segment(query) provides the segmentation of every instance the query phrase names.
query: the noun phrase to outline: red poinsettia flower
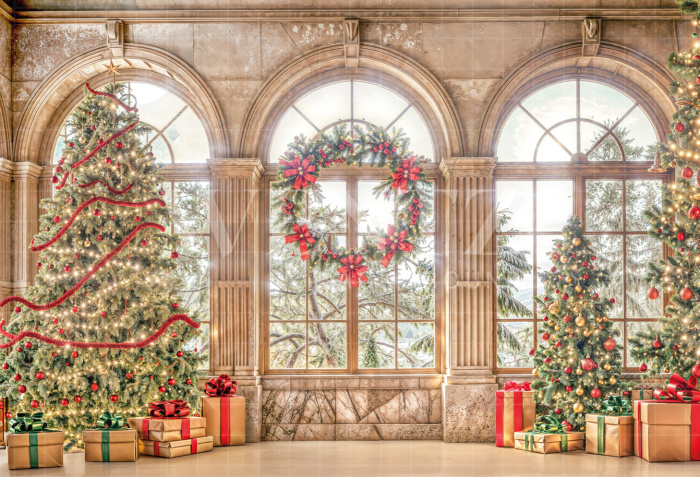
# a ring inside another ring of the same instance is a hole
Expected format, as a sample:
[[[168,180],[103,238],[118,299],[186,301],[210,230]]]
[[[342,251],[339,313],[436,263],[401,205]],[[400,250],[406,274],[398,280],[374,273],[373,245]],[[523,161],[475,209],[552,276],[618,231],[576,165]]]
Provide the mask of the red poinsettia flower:
[[[389,249],[389,252],[384,257],[381,262],[383,266],[387,267],[389,263],[392,259],[396,251],[399,250],[407,252],[412,252],[414,245],[406,241],[408,231],[404,230],[399,233],[394,225],[388,225],[388,237],[381,237],[377,245],[377,250]]]
[[[291,177],[296,176],[294,187],[296,189],[304,188],[308,186],[310,182],[314,183],[317,181],[317,177],[311,174],[311,173],[316,171],[315,165],[311,165],[311,156],[301,160],[300,156],[294,156],[293,161],[287,161],[281,158],[279,163],[288,168],[284,170],[284,177]]]
[[[339,260],[344,264],[336,270],[340,273],[339,281],[342,282],[349,278],[352,287],[359,287],[359,280],[365,282],[369,279],[364,275],[368,268],[360,263],[364,260],[362,256],[358,254],[359,255],[350,255]]]
[[[415,156],[411,156],[407,159],[403,159],[402,165],[398,167],[395,173],[392,173],[392,177],[394,181],[391,188],[397,189],[400,187],[401,192],[405,193],[407,190],[408,181],[415,181],[419,179],[420,167],[414,166]]]

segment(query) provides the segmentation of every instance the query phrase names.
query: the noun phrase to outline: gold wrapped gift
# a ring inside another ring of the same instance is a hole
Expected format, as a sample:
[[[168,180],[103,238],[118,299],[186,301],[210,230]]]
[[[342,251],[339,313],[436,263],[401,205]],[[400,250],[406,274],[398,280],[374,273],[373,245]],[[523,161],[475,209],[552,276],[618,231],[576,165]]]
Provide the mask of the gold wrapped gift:
[[[139,454],[168,458],[171,458],[200,453],[211,451],[213,448],[213,438],[209,436],[197,438],[165,442],[139,440]]]
[[[137,433],[135,429],[123,429],[119,430],[103,429],[83,430],[83,440],[85,444],[85,461],[96,462],[132,462],[137,460],[138,456],[138,450]]]
[[[634,450],[633,446],[634,442],[634,420],[633,416],[613,416],[601,414],[586,414],[586,452],[593,454],[621,457],[634,455]]]
[[[681,401],[636,401],[634,405],[634,454],[650,462],[666,462],[700,460],[700,415],[700,403],[688,403]]]
[[[497,391],[496,394],[496,445],[499,447],[514,447],[515,444],[514,433],[520,431],[527,431],[533,428],[534,424],[536,411],[533,399],[534,392],[529,390],[529,383],[526,382],[521,384],[512,381],[506,384],[506,389]]]
[[[167,418],[163,419],[153,418],[128,418],[129,426],[137,431],[139,439],[164,442],[203,437],[205,437],[206,419],[202,417],[188,417],[184,418]]]
[[[63,464],[63,453],[64,433],[60,431],[50,431],[46,432],[33,432],[11,433],[7,435],[7,451],[8,465],[10,470],[20,469],[41,468],[61,467]]]
[[[515,432],[515,449],[522,450],[544,454],[566,452],[581,451],[584,447],[584,432],[567,432],[563,434],[554,433],[548,434],[544,434],[529,432]]]
[[[634,402],[642,400],[649,400],[653,399],[653,389],[649,388],[639,388],[641,389],[636,389],[629,391],[630,393],[629,397],[630,401]]]
[[[214,446],[220,446],[245,445],[245,398],[241,396],[231,396],[229,397],[202,397],[202,414],[206,421],[206,435],[213,437]]]

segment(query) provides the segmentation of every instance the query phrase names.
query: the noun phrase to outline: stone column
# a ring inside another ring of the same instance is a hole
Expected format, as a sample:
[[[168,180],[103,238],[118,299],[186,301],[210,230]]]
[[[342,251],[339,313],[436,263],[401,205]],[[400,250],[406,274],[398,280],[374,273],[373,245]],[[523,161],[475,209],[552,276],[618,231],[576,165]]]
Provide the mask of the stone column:
[[[0,300],[9,296],[12,292],[13,285],[12,248],[12,229],[11,225],[13,208],[14,206],[12,198],[12,176],[14,168],[14,164],[9,160],[0,158]],[[11,307],[7,306],[0,310],[0,319],[9,320]]]
[[[447,374],[443,388],[443,438],[445,442],[489,442],[495,439],[494,416],[494,394],[497,388],[494,372],[495,362],[495,237],[495,212],[493,174],[495,167],[495,158],[444,158],[440,165],[444,178],[441,197],[445,207],[446,263],[448,271],[447,298]]]
[[[257,269],[256,264],[260,231],[259,202],[260,181],[264,170],[260,159],[214,159],[207,161],[212,173],[210,193],[210,221],[211,241],[210,245],[211,279],[210,307],[211,327],[211,369],[215,375],[226,373],[232,375],[238,383],[239,394],[246,396],[246,437],[248,442],[257,442],[260,438],[260,399],[262,388],[259,375],[258,328],[256,321]]]
[[[14,277],[13,294],[20,295],[32,284],[37,271],[36,266],[37,254],[29,251],[31,240],[38,231],[39,225],[39,181],[43,168],[33,163],[27,162],[14,163],[14,172],[13,176],[14,182],[14,253],[13,257],[14,267]]]

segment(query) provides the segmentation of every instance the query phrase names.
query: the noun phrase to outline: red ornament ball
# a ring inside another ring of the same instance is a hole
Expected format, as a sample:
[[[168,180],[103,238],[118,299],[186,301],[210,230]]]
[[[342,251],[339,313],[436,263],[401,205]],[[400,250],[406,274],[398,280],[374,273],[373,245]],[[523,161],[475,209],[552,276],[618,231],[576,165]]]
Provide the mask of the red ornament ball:
[[[158,389],[159,392],[164,393],[166,392],[166,388],[165,387],[161,385]]]
[[[141,221],[141,217],[139,216],[135,216],[134,219],[136,222],[140,222]]]
[[[161,196],[165,196],[166,194],[166,190],[162,188],[160,190],[159,188],[158,194]]]
[[[178,332],[172,332],[171,335],[172,338],[176,338],[178,336],[177,333]]]
[[[612,351],[616,346],[616,341],[612,338],[608,338],[603,344],[604,348],[608,351]]]
[[[71,267],[68,265],[67,264],[64,268],[64,272],[66,272],[67,273],[71,271]]]
[[[20,394],[24,394],[26,391],[26,387],[23,385],[19,385],[18,390],[18,391]]]
[[[654,300],[656,300],[659,296],[659,290],[654,287],[651,287],[648,292],[647,294],[649,299]]]
[[[691,179],[693,176],[693,172],[691,168],[690,167],[686,167],[682,169],[681,174],[683,178],[687,179]]]
[[[535,354],[535,348],[533,348],[529,351],[529,355],[531,356],[534,356]]]
[[[181,351],[179,351],[176,353],[177,357],[181,357],[185,354]]]
[[[611,304],[614,304],[615,303],[615,299],[614,298],[610,298],[610,300],[609,300]]]
[[[555,414],[561,414],[562,410],[559,408],[557,408],[554,410]]]
[[[111,402],[115,402],[115,404],[118,400],[119,399],[117,395],[111,395],[110,398]]]
[[[52,352],[51,355],[53,357],[57,357],[57,353],[56,352]]]
[[[192,384],[192,380],[191,379],[187,379],[186,382],[187,385],[191,385]]]
[[[32,343],[29,341],[28,340],[25,344],[25,348],[30,349],[32,347]]]
[[[700,364],[695,364],[692,368],[691,370],[692,376],[696,377],[700,377]]]
[[[92,383],[91,386],[91,390],[94,391],[98,391],[99,387],[98,383]]]
[[[63,328],[59,328],[58,333],[58,334],[62,334],[64,333],[64,329]]]
[[[571,374],[572,370],[573,369],[569,366],[567,366],[564,370],[565,374]]]
[[[120,149],[124,147],[123,144],[124,143],[118,142],[114,145],[119,149]]]
[[[106,317],[106,311],[103,311],[99,314],[103,317]]]
[[[148,245],[148,241],[145,239],[144,239],[140,242],[141,246],[146,247]]]
[[[5,362],[2,366],[3,370],[7,370],[9,368],[9,364]]]
[[[71,357],[73,358],[77,358],[79,355],[80,354],[76,351],[74,351],[71,353]]]
[[[683,232],[679,232],[677,235],[677,240],[682,241],[686,240],[685,239],[685,234]]]
[[[639,368],[641,372],[646,372],[648,370],[648,366],[646,364],[642,363]]]
[[[97,237],[98,242],[104,241],[102,240],[104,239],[103,235],[99,234]]]
[[[662,347],[662,342],[659,340],[658,335],[657,336],[653,343],[652,342],[653,347],[657,349]]]
[[[167,382],[168,385],[170,386],[174,386],[175,384],[175,380],[172,378],[170,378]]]
[[[177,302],[176,302],[172,304],[172,308],[176,308],[176,310],[179,306]]]
[[[685,287],[681,290],[680,295],[680,297],[685,301],[687,301],[693,298],[693,292],[690,288],[686,287]]]
[[[573,427],[572,425],[565,420],[565,421],[562,422],[563,425],[566,426],[566,430],[569,432],[572,431]]]
[[[581,366],[583,370],[588,371],[589,371],[593,369],[596,363],[589,357],[587,357],[582,361]]]
[[[566,391],[568,392],[572,392],[573,388],[570,386],[566,386]]]
[[[179,257],[179,253],[175,251],[173,252],[172,252],[171,256],[173,259],[177,259]]]
[[[43,380],[45,378],[45,374],[42,372],[40,371],[36,373],[36,379],[39,380]]]
[[[99,209],[94,209],[93,214],[96,216],[100,216],[101,212]]]
[[[600,398],[600,397],[602,394],[599,388],[595,387],[597,388],[592,389],[590,394],[592,398],[596,399]]]
[[[560,348],[562,345],[563,344],[559,341],[558,340],[555,344],[556,347]]]
[[[14,310],[16,314],[17,313],[20,313],[21,311],[21,307],[17,306],[16,306]]]
[[[36,400],[32,400],[30,406],[35,409],[39,407],[39,402]]]
[[[133,373],[127,372],[125,376],[126,376],[127,379],[131,379],[133,375],[131,374]]]
[[[71,310],[73,313],[77,313],[79,310],[77,306],[75,306],[71,308]]]
[[[81,401],[81,396],[77,395],[75,396],[73,397],[75,398],[73,398],[76,403],[80,403]]]
[[[69,405],[69,403],[68,399],[64,398],[63,399],[62,398],[60,402],[61,404],[61,405],[65,407]]]
[[[541,337],[543,341],[548,341],[550,338],[550,336],[548,332],[544,332]]]
[[[683,132],[685,128],[683,124],[681,122],[677,122],[674,126],[674,130],[679,133]]]
[[[21,375],[17,373],[13,376],[13,380],[16,381],[20,381],[21,379]]]
[[[57,224],[61,221],[61,220],[60,216],[56,216],[53,218],[53,222]]]
[[[691,220],[697,220],[700,216],[700,208],[696,206],[693,206],[689,209],[688,216]]]

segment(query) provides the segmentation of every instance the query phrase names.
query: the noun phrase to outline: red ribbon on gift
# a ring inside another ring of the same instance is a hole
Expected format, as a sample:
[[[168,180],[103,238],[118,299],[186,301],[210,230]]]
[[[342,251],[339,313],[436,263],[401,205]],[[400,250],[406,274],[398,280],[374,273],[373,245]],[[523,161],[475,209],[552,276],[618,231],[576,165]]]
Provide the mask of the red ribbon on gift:
[[[183,418],[189,415],[190,410],[187,402],[178,399],[174,400],[153,402],[149,403],[149,415],[153,418],[159,419],[172,418]]]
[[[522,419],[523,413],[522,409],[523,401],[522,391],[530,391],[530,383],[526,381],[522,383],[518,383],[514,380],[506,383],[503,390],[496,393],[496,443],[497,447],[504,447],[504,392],[514,392],[514,432],[518,432],[522,431]]]
[[[369,278],[364,275],[368,267],[360,264],[364,260],[362,256],[358,254],[359,255],[351,255],[341,258],[340,261],[343,265],[336,270],[340,274],[339,281],[342,282],[349,278],[352,287],[359,287],[359,279],[363,282],[367,282]]]
[[[196,439],[191,439],[191,452],[192,454],[196,454],[198,452],[197,445],[197,439],[195,438]]]
[[[291,177],[296,176],[294,188],[298,190],[307,187],[310,182],[315,183],[318,178],[310,173],[316,171],[316,166],[311,164],[311,155],[301,161],[300,156],[294,156],[293,161],[288,161],[280,159],[279,163],[286,167],[283,173],[285,177]]]
[[[315,240],[310,233],[308,229],[307,225],[300,226],[294,223],[293,228],[296,233],[297,234],[293,234],[285,236],[285,243],[292,243],[298,241],[301,253],[301,257],[303,261],[307,260],[311,257],[308,251],[308,245],[315,243]]]
[[[676,400],[686,402],[700,402],[700,392],[697,388],[698,381],[697,377],[691,375],[687,381],[679,374],[677,372],[672,375],[665,389],[655,389],[653,392],[654,399],[661,400]]]
[[[225,373],[216,378],[213,378],[206,384],[205,391],[210,397],[221,397],[220,404],[221,415],[220,417],[221,427],[220,431],[221,445],[226,446],[230,445],[230,397],[235,395],[237,388],[237,383],[229,378]]]
[[[159,456],[159,443],[158,441],[154,441],[154,456]]]
[[[530,382],[526,381],[522,383],[518,383],[518,382],[513,380],[505,383],[504,388],[505,391],[529,391],[531,390],[530,386]]]
[[[414,247],[412,244],[406,241],[408,231],[404,230],[398,233],[396,227],[392,225],[388,225],[388,237],[382,237],[376,246],[379,251],[388,247],[389,251],[381,261],[381,264],[386,267],[392,259],[396,251],[398,250],[406,252],[411,252]]]

